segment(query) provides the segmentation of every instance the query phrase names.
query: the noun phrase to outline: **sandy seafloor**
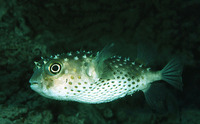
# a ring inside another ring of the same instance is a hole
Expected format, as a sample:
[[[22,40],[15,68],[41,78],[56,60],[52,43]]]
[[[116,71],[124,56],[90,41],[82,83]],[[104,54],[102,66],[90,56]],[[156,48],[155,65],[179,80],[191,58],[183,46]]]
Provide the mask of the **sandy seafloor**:
[[[199,56],[200,56],[200,0],[153,0],[149,1],[129,0],[109,0],[111,1],[102,0],[97,1],[87,0],[83,1],[73,0],[0,0],[0,96],[0,124],[200,124],[200,78],[199,74],[200,64]],[[145,100],[143,93],[139,92],[125,97],[109,103],[94,105],[64,101],[58,101],[45,98],[30,89],[29,79],[33,73],[34,61],[38,61],[41,56],[48,56],[53,54],[64,53],[71,51],[82,50],[93,50],[94,52],[102,49],[106,44],[116,43],[115,48],[117,49],[117,53],[123,56],[132,58],[136,55],[135,46],[138,44],[148,45],[155,47],[157,52],[149,52],[149,57],[153,53],[154,64],[152,65],[155,70],[161,69],[173,56],[180,56],[184,62],[183,76],[183,91],[178,91],[169,86],[170,91],[173,93],[177,101],[176,112],[168,112],[164,110],[162,114],[158,114],[149,107]]]

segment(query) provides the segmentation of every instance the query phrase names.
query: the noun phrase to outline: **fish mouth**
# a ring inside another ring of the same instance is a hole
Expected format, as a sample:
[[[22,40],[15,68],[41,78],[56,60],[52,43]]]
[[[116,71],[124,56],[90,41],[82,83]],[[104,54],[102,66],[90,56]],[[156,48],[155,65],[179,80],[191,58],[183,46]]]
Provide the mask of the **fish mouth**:
[[[38,85],[39,83],[35,81],[30,81],[28,82],[32,85]]]
[[[38,85],[38,82],[30,82],[31,85]]]
[[[39,84],[41,83],[34,81],[29,81],[30,85],[30,87],[31,89],[36,91],[39,87]]]

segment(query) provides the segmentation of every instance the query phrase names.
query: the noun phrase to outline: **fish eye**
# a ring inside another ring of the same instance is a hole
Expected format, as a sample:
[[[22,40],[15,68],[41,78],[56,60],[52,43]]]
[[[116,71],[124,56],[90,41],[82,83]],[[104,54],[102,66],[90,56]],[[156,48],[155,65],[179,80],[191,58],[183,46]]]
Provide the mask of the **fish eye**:
[[[49,70],[52,74],[56,74],[60,72],[61,68],[61,65],[58,63],[52,63],[54,64],[50,65]]]

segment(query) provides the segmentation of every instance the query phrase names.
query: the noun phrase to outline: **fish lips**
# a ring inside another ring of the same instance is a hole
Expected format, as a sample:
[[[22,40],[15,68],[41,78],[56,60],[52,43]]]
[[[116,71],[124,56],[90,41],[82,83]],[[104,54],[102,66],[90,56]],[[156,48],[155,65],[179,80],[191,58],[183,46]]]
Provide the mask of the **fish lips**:
[[[35,89],[39,87],[39,82],[32,80],[29,81],[31,89],[35,90]]]
[[[32,85],[38,85],[39,83],[40,82],[34,81],[29,80],[31,81],[28,82]]]
[[[31,78],[30,78],[29,82],[31,85],[31,87],[32,89],[38,87],[39,85],[40,84],[41,84],[42,70],[40,69],[38,69],[35,71],[34,72]]]

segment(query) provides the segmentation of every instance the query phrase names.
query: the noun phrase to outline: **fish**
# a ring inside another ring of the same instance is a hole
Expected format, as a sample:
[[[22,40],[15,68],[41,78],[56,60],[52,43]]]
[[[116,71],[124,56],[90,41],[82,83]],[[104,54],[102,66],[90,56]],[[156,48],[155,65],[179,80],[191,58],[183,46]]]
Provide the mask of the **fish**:
[[[154,71],[147,65],[137,59],[134,60],[115,55],[110,49],[112,49],[113,45],[108,45],[99,52],[94,53],[91,51],[84,51],[84,50],[59,54],[45,58],[42,57],[40,61],[36,62],[35,63],[34,73],[33,74],[29,81],[31,89],[43,96],[47,98],[58,100],[71,101],[79,102],[80,103],[97,104],[110,102],[124,97],[128,95],[131,95],[139,91],[143,92],[148,103],[153,104],[149,90],[152,84],[157,81],[163,80],[168,84],[169,84],[177,89],[181,90],[183,85],[182,80],[182,67],[179,60],[173,59],[161,70]]]

